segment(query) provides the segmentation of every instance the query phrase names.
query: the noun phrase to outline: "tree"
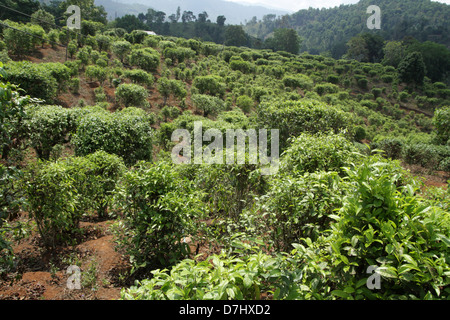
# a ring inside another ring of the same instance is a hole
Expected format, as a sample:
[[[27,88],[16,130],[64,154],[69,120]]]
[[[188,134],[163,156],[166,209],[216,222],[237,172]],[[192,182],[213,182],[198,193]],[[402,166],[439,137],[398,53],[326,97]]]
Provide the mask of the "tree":
[[[276,29],[274,32],[273,37],[267,39],[265,43],[266,47],[267,47],[275,51],[283,51],[288,52],[294,54],[298,54],[300,49],[301,40],[297,32],[293,29],[281,28],[283,29]]]
[[[184,23],[196,21],[196,18],[192,11],[184,11],[182,17],[182,22]]]
[[[128,14],[118,18],[114,21],[115,28],[121,28],[125,29],[128,33],[132,32],[134,30],[145,30],[147,29],[147,25],[143,23],[140,19],[133,15]]]
[[[31,17],[31,23],[39,25],[47,32],[49,32],[51,28],[53,28],[55,24],[55,17],[50,13],[42,9],[39,9],[39,10],[32,14]]]
[[[236,47],[244,46],[248,45],[249,41],[249,39],[247,35],[243,29],[242,26],[235,25],[231,25],[226,27],[225,34],[225,45],[230,46],[238,46]]]
[[[202,11],[204,12],[198,14],[198,20],[196,20],[200,23],[206,23],[207,21],[208,15],[206,11]]]
[[[8,7],[26,14],[29,16],[40,9],[40,2],[36,0],[2,0],[0,3]],[[11,20],[16,22],[20,22],[24,23],[29,22],[29,17],[22,15],[18,14],[14,11],[1,8],[0,13],[0,20]]]
[[[445,80],[450,73],[450,52],[445,45],[440,44],[428,41],[422,43],[415,41],[408,47],[407,51],[408,53],[415,52],[420,52],[423,58],[426,68],[426,76],[430,78],[433,82],[441,81]]]
[[[354,59],[361,62],[368,62],[375,63],[380,62],[383,56],[383,52],[384,40],[381,36],[375,34],[369,33],[364,33],[350,39],[347,45],[348,49],[347,52],[346,57],[350,59]]]
[[[400,80],[406,83],[413,83],[417,85],[422,85],[424,80],[426,68],[423,59],[421,52],[412,52],[405,57],[400,63],[398,68],[399,76]]]
[[[63,14],[67,9],[71,5],[75,5],[80,7],[82,14],[82,20],[88,20],[92,21],[99,22],[106,25],[108,21],[107,20],[107,13],[103,6],[96,6],[93,0],[66,0],[59,3],[59,7]],[[63,15],[57,15],[59,17]]]
[[[382,64],[387,65],[393,66],[393,67],[397,68],[401,61],[404,57],[406,49],[402,42],[398,41],[390,41],[385,44],[385,45],[383,49],[384,55],[384,57],[382,61]]]
[[[220,25],[218,26],[223,27],[225,25],[226,17],[222,15],[218,16],[216,21],[217,25]]]

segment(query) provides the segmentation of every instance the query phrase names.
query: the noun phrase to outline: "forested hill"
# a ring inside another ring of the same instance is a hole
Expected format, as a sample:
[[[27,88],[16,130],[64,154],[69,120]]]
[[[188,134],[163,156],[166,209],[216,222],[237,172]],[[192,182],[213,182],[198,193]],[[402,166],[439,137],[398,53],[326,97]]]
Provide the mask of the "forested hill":
[[[244,29],[248,34],[260,38],[268,37],[276,28],[295,28],[303,39],[301,50],[315,54],[329,51],[336,59],[345,53],[345,43],[358,34],[367,31],[367,20],[371,14],[365,13],[369,5],[376,5],[380,7],[382,21],[381,30],[374,30],[386,40],[400,40],[407,36],[411,36],[420,41],[432,41],[450,46],[450,6],[445,4],[426,0],[361,0],[357,4],[340,6],[328,9],[313,9],[301,10],[291,15],[280,16],[268,15],[261,20],[253,19],[247,23]]]

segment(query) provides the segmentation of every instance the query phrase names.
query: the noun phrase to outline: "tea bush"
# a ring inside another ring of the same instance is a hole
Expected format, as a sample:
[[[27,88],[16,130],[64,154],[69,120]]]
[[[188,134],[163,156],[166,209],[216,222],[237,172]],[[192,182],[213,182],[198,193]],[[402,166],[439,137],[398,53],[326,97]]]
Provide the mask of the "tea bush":
[[[324,236],[321,241],[312,242],[308,237],[294,248],[294,261],[303,261],[294,265],[303,276],[301,283],[309,288],[300,295],[305,299],[381,299],[385,300],[404,299],[446,299],[450,293],[448,276],[450,269],[446,256],[450,243],[447,237],[450,225],[448,215],[441,210],[415,197],[416,187],[413,181],[408,181],[399,165],[394,162],[382,162],[379,157],[371,157],[362,165],[347,172],[352,185],[339,211],[332,217],[337,221],[331,225],[331,236]],[[381,276],[381,291],[369,290],[366,286],[368,276],[367,272],[368,266],[377,266],[376,273]]]
[[[265,219],[263,220],[266,225],[265,230],[270,235],[270,239],[277,251],[287,252],[291,250],[293,243],[297,243],[300,239],[308,237],[314,241],[326,230],[330,227],[330,223],[333,221],[330,217],[342,204],[342,199],[346,194],[346,187],[344,183],[336,172],[316,172],[300,175],[290,176],[286,174],[271,182],[269,191],[260,200],[261,209],[264,214]]]
[[[58,87],[58,83],[49,70],[45,66],[44,64],[36,64],[26,61],[19,62],[10,62],[4,66],[7,73],[7,80],[12,83],[19,85],[29,95],[35,98],[40,98],[46,100],[51,104],[54,100]]]
[[[100,150],[122,157],[127,166],[132,165],[138,161],[144,160],[148,161],[151,160],[152,152],[153,130],[151,127],[152,120],[150,115],[143,114],[136,110],[130,112],[125,109],[124,110],[113,114],[96,112],[87,114],[79,120],[77,130],[72,140],[75,150],[76,156],[85,156]]]
[[[121,84],[117,87],[116,92],[116,101],[121,104],[125,107],[143,107],[148,106],[148,100],[147,102],[148,94],[147,90],[143,87],[139,85],[135,84],[128,84],[124,83],[126,84]]]
[[[335,133],[346,130],[348,135],[352,136],[352,117],[347,113],[336,107],[327,105],[316,100],[306,99],[298,101],[280,101],[275,99],[271,101],[263,101],[256,109],[257,122],[260,128],[275,129],[279,129],[280,145],[280,150],[284,150],[288,144],[288,138],[297,136],[304,132],[315,133],[332,131]]]
[[[155,49],[149,48],[142,49],[135,49],[131,50],[130,54],[128,59],[131,64],[138,67],[143,70],[149,72],[156,70],[160,64],[160,55]]]
[[[182,240],[189,235],[196,236],[194,219],[201,218],[203,206],[199,198],[193,190],[190,181],[180,179],[169,163],[161,161],[154,164],[140,162],[135,167],[124,174],[116,199],[117,207],[124,212],[123,226],[119,232],[115,234],[119,245],[132,259],[133,272],[139,271],[145,273],[160,266],[166,267],[189,255],[189,246]]]
[[[60,106],[55,106],[49,105],[47,106],[43,106],[29,107],[27,110],[28,117],[25,123],[28,133],[30,144],[35,150],[39,159],[45,160],[49,160],[51,151],[54,146],[67,143],[70,141],[70,137],[76,129],[76,125],[71,115],[71,111]]]
[[[351,141],[341,134],[323,133],[320,132],[314,135],[307,133],[303,133],[296,137],[291,139],[289,148],[287,148],[281,158],[280,173],[289,174],[295,176],[301,176],[305,173],[313,173],[317,171],[333,171],[343,174],[343,168],[357,162],[361,156],[358,154],[358,150]]]
[[[73,235],[79,232],[79,222],[83,213],[79,205],[80,201],[80,197],[75,186],[75,182],[69,173],[67,166],[62,162],[39,162],[27,169],[24,181],[24,190],[26,197],[26,207],[30,216],[36,223],[37,228],[44,245],[48,248],[54,248],[57,244],[70,243],[73,239]]]
[[[295,296],[295,285],[290,279],[294,277],[287,270],[283,269],[283,259],[279,257],[273,257],[258,251],[247,256],[239,257],[225,254],[213,255],[204,261],[198,262],[188,259],[182,261],[170,269],[159,269],[152,272],[153,275],[151,279],[137,282],[135,286],[121,291],[121,300],[260,300],[263,293],[274,293],[274,299],[289,299]]]

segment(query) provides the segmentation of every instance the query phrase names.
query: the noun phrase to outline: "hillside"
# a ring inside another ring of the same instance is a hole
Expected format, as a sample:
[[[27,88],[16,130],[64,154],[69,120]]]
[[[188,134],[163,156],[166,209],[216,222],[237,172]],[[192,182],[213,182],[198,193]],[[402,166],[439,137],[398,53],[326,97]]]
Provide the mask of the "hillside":
[[[382,14],[382,29],[372,31],[387,40],[401,40],[409,35],[420,41],[432,41],[450,46],[450,27],[448,19],[450,15],[450,5],[426,0],[404,0],[400,1],[382,0],[361,0],[357,4],[347,5],[326,9],[305,9],[292,14],[276,18],[249,21],[245,27],[245,31],[251,35],[263,39],[270,35],[277,28],[295,28],[303,39],[302,50],[313,54],[329,52],[336,58],[340,58],[345,52],[345,44],[353,37],[360,33],[368,31],[366,21],[370,15],[365,12],[370,5],[376,5],[380,7]]]
[[[0,299],[235,300],[347,300],[449,299],[450,195],[447,182],[450,178],[450,89],[445,83],[424,78],[424,66],[416,53],[407,56],[398,67],[306,53],[296,54],[223,45],[199,40],[147,34],[84,21],[86,33],[74,34],[60,28],[45,30],[40,25],[1,21],[0,71]],[[375,290],[368,284],[368,269],[376,268],[383,290]],[[248,136],[248,142],[258,141],[258,153],[240,144],[240,129]],[[179,309],[169,308],[167,316],[178,315]],[[194,138],[201,134],[200,148]],[[196,160],[199,153],[203,158],[199,164]]]
[[[104,6],[107,12],[109,17],[114,17],[117,10],[117,16],[122,16],[126,14],[137,14],[142,12],[146,12],[148,8],[164,12],[168,15],[176,13],[178,6],[182,11],[191,11],[196,15],[205,11],[208,12],[210,21],[215,21],[217,16],[224,15],[227,19],[226,24],[240,24],[250,20],[255,16],[261,19],[265,15],[269,14],[282,15],[287,13],[285,11],[269,9],[259,6],[240,5],[236,3],[220,0],[190,0],[186,1],[178,0],[159,1],[153,0],[135,0],[131,3],[123,0],[96,0],[94,4]],[[139,7],[140,11],[135,12]]]

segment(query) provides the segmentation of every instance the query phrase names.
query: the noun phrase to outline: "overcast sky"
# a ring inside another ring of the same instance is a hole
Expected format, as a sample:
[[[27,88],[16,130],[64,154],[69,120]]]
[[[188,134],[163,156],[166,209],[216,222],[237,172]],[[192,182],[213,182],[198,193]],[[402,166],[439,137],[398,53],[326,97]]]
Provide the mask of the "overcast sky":
[[[295,12],[301,9],[306,9],[310,7],[316,8],[329,7],[333,7],[338,6],[342,4],[353,4],[358,2],[360,0],[275,0],[277,1],[271,0],[225,0],[245,4],[253,4],[262,5],[266,7],[273,8],[281,9],[292,12]],[[450,5],[450,0],[432,0],[445,3]]]

